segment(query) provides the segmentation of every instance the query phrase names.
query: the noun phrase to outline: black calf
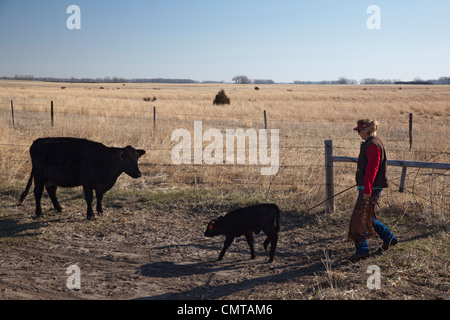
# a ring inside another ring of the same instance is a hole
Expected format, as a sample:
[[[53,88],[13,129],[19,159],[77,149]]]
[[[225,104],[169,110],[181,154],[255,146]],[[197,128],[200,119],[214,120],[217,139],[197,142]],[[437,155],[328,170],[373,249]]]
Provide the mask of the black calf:
[[[253,233],[258,234],[261,230],[268,236],[264,243],[264,248],[266,251],[270,241],[271,246],[269,262],[273,261],[278,239],[278,233],[280,229],[279,222],[280,211],[277,205],[273,204],[261,204],[235,210],[228,213],[224,216],[210,221],[204,234],[205,236],[210,237],[218,235],[225,235],[226,237],[223,248],[220,253],[218,260],[222,260],[227,249],[231,244],[235,237],[244,235],[250,247],[251,258],[255,259],[254,242]]]

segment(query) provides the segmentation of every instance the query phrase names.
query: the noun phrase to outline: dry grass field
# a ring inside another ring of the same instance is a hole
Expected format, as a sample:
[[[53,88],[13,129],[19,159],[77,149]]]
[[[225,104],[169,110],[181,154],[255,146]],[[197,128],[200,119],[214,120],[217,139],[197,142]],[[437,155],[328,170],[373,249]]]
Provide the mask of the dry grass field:
[[[357,194],[354,189],[336,197],[336,212],[332,214],[324,212],[324,205],[309,209],[324,200],[325,190],[324,165],[324,140],[334,140],[335,155],[357,157],[360,139],[352,129],[359,118],[375,118],[380,124],[378,136],[384,141],[389,159],[449,163],[450,90],[448,86],[362,85],[344,86],[258,85],[259,91],[252,85],[208,84],[94,84],[0,81],[0,298],[5,299],[121,299],[138,298],[161,299],[449,299],[450,292],[448,220],[450,215],[448,170],[408,168],[404,193],[398,192],[402,168],[389,167],[391,187],[383,192],[379,219],[391,228],[400,240],[400,244],[386,253],[353,265],[345,260],[354,250],[345,240],[350,214]],[[99,141],[109,146],[133,146],[148,151],[139,162],[143,177],[135,180],[123,174],[104,198],[105,213],[92,222],[85,221],[85,206],[81,188],[58,190],[64,211],[60,215],[52,211],[48,197],[43,199],[44,219],[34,220],[34,198],[30,194],[22,207],[15,203],[25,187],[31,168],[28,149],[34,139],[46,136],[73,136]],[[178,143],[170,140],[174,129],[193,131],[194,121],[202,121],[203,129],[215,128],[224,133],[228,129],[263,129],[266,110],[268,129],[279,129],[279,172],[272,176],[260,176],[261,164],[191,164],[173,165],[171,150]],[[282,211],[280,241],[274,264],[266,264],[267,253],[261,253],[262,236],[256,237],[257,260],[250,260],[246,243],[240,239],[233,244],[223,261],[215,262],[223,238],[208,239],[202,235],[208,219],[240,206],[265,201],[278,203]],[[335,163],[335,191],[339,192],[354,184],[355,163]],[[68,290],[66,268],[74,264],[79,265],[82,274],[80,291]],[[381,290],[369,290],[366,285],[368,265],[378,265],[381,270]],[[212,100],[222,88],[231,100],[231,105],[213,106]],[[409,113],[413,114],[413,143],[410,151]],[[54,125],[50,118],[50,100],[54,106]],[[374,253],[380,244],[375,240],[369,240]],[[14,107],[14,127],[12,122],[11,99]]]

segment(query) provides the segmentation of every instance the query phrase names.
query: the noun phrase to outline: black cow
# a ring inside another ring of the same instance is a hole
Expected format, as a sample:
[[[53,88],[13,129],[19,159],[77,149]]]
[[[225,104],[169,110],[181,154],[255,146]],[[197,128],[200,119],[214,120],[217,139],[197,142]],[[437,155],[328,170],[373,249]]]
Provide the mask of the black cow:
[[[268,236],[264,243],[264,247],[265,251],[270,241],[271,245],[270,256],[269,262],[273,261],[278,239],[278,233],[280,229],[279,222],[280,212],[278,206],[274,204],[261,204],[235,210],[228,213],[224,216],[210,221],[204,234],[207,237],[212,237],[218,235],[225,235],[226,237],[224,244],[219,256],[218,260],[222,260],[227,249],[231,244],[235,237],[244,235],[250,247],[251,257],[253,260],[255,257],[253,233],[257,234],[262,230]]]
[[[141,178],[141,173],[138,167],[138,159],[146,152],[142,150],[137,150],[130,146],[122,148],[107,147],[100,143],[84,139],[65,138],[41,138],[34,141],[30,148],[30,153],[32,161],[32,171],[27,185],[19,200],[20,205],[27,195],[31,186],[33,177],[35,185],[34,191],[36,206],[36,217],[42,216],[41,201],[44,185],[57,212],[63,211],[56,197],[57,187],[73,187],[82,185],[87,205],[87,220],[95,218],[92,207],[93,195],[93,190],[95,190],[97,201],[97,213],[103,213],[101,201],[105,192],[112,188],[120,174],[124,172],[133,178]]]

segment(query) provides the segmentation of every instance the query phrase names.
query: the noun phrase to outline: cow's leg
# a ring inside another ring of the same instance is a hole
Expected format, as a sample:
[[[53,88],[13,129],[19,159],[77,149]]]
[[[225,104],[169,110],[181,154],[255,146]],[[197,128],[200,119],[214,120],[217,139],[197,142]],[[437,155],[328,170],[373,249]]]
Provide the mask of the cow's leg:
[[[271,246],[269,262],[273,262],[274,256],[276,250],[278,238],[278,234],[275,232],[269,236],[271,244]]]
[[[38,179],[37,180],[35,176],[34,183],[35,185],[34,190],[35,202],[36,206],[36,210],[35,215],[36,213],[36,218],[38,218],[42,216],[41,200],[44,188],[44,183],[42,180]]]
[[[264,249],[266,252],[269,242],[270,242],[270,238],[268,236],[267,238],[264,242],[263,247],[264,245]]]
[[[247,242],[248,243],[250,247],[251,259],[255,259],[254,241],[253,233],[251,232],[247,233],[245,235]]]
[[[275,228],[276,227],[272,227],[268,228],[262,229],[267,236],[267,238],[264,243],[264,249],[267,250],[268,245],[269,241],[271,244],[271,248],[269,256],[269,262],[272,262],[274,258],[274,255],[276,250],[278,238],[278,233]]]
[[[93,195],[93,191],[92,187],[87,186],[83,186],[83,187],[85,198],[87,205],[87,220],[91,220],[94,219],[94,213],[92,207]]]
[[[56,196],[57,185],[46,185],[45,187],[50,198],[53,204],[54,208],[57,212],[61,212],[62,211],[62,207],[60,205]]]
[[[103,193],[97,190],[95,190],[96,194],[97,205],[96,207],[97,213],[102,214],[103,212],[102,205]]]
[[[225,240],[224,245],[219,255],[219,256],[218,260],[222,260],[223,257],[225,253],[228,248],[232,243],[234,238],[234,236],[227,236]]]

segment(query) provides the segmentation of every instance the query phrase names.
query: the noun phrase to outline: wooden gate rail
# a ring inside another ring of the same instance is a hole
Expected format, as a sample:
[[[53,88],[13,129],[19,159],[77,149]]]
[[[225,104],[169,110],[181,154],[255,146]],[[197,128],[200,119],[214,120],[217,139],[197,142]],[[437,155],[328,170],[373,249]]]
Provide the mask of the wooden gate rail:
[[[333,140],[325,140],[325,187],[326,185],[325,199],[329,199],[326,202],[326,208],[327,212],[335,212],[334,189],[334,162],[350,162],[357,163],[357,158],[352,157],[334,156],[333,153]],[[414,161],[392,160],[387,160],[387,166],[394,166],[403,167],[402,172],[399,192],[404,192],[404,185],[406,177],[406,173],[407,167],[426,168],[435,169],[450,170],[450,163],[442,163],[420,162]]]

